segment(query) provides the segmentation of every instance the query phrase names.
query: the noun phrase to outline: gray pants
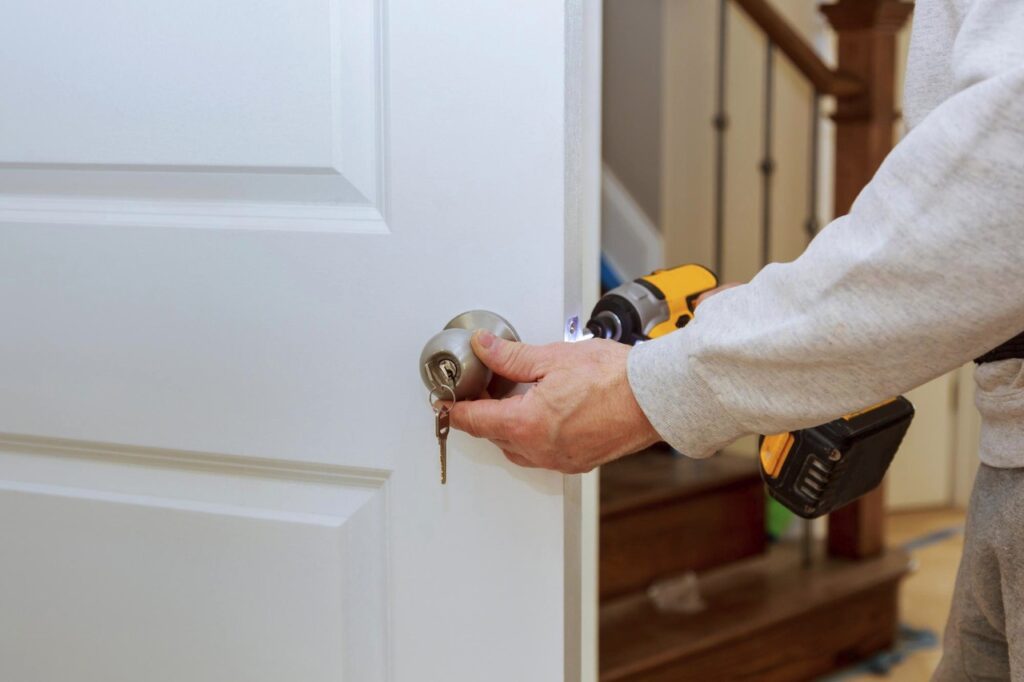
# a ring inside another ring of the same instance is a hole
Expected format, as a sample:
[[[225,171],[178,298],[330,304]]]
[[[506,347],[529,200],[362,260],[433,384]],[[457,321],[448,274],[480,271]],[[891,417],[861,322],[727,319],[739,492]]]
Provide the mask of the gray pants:
[[[1000,469],[981,465],[972,495],[967,518],[964,549],[958,573],[952,607],[945,634],[943,658],[933,679],[940,682],[1005,680],[1024,681],[1024,469]]]

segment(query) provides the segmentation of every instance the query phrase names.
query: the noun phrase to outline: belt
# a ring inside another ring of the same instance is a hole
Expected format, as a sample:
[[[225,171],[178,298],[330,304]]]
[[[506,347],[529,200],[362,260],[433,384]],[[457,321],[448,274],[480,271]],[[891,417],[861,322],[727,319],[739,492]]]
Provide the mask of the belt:
[[[980,364],[1016,358],[1024,358],[1024,333],[1021,333],[990,351],[975,360],[975,363]]]

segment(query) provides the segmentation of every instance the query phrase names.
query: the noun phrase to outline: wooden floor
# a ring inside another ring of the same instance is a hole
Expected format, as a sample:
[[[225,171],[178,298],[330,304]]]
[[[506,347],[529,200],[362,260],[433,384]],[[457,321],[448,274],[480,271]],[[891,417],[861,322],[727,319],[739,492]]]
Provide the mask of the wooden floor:
[[[912,557],[916,560],[917,570],[905,579],[901,592],[901,621],[914,628],[927,628],[936,632],[941,637],[950,605],[957,568],[963,545],[963,535],[956,535],[912,552]],[[887,521],[888,543],[893,547],[933,532],[964,524],[963,512],[950,510],[893,514]],[[877,682],[881,679],[897,682],[927,682],[938,663],[941,653],[937,648],[915,652],[883,678],[868,675],[846,678],[860,682]]]

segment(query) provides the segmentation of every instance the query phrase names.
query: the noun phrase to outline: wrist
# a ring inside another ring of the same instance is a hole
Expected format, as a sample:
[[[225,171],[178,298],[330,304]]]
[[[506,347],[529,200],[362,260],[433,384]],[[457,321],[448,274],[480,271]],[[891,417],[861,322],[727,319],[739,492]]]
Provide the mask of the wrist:
[[[677,451],[695,458],[708,457],[747,432],[728,412],[710,387],[700,375],[695,362],[692,335],[678,332],[637,346],[631,350],[628,360],[628,378],[635,400],[656,432]]]

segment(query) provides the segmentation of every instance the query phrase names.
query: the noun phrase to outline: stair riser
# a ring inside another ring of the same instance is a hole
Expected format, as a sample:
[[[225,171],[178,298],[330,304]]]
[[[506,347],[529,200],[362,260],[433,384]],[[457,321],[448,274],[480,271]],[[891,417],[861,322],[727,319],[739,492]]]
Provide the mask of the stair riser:
[[[781,621],[744,638],[668,662],[658,661],[643,669],[602,671],[600,682],[704,682],[711,680],[774,682],[796,682],[813,679],[840,669],[890,647],[895,640],[898,623],[898,579]]]
[[[691,570],[706,570],[761,553],[765,550],[765,499],[763,486],[759,479],[753,478],[685,498],[602,518],[600,532],[600,595],[603,599],[642,589],[662,577]]]

